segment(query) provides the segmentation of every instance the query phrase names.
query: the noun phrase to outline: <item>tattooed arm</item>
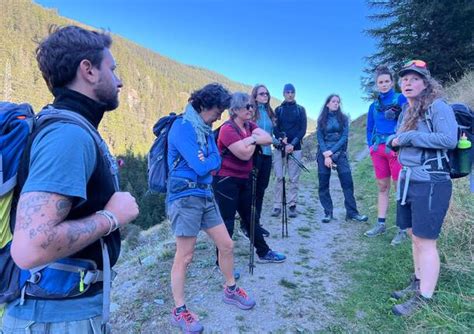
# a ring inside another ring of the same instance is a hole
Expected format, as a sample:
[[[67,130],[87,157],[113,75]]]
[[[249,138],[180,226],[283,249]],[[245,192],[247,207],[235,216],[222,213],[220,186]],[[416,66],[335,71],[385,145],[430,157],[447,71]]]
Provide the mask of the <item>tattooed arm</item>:
[[[109,231],[109,225],[107,218],[96,214],[77,220],[64,221],[71,208],[71,199],[54,193],[38,192],[23,193],[19,200],[14,234],[11,252],[14,260],[20,268],[30,268],[45,264],[60,258],[73,254],[95,241]]]

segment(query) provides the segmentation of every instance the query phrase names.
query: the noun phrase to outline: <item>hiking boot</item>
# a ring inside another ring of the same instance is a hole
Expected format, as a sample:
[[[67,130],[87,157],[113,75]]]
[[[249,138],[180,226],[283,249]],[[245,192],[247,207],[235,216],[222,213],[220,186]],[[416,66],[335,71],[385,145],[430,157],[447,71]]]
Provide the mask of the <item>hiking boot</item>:
[[[176,309],[173,309],[170,322],[174,326],[179,327],[183,333],[202,333],[204,327],[199,323],[197,315],[187,310],[184,311],[176,315]]]
[[[268,237],[270,236],[270,232],[264,228],[263,229],[262,225],[259,225],[258,228],[260,229],[263,236],[264,237]]]
[[[392,247],[393,246],[396,246],[400,244],[404,241],[408,239],[408,238],[406,230],[403,230],[399,229],[397,234],[394,237],[391,242]]]
[[[271,211],[271,216],[274,217],[278,217],[281,213],[281,209],[279,208],[273,208],[272,213]]]
[[[391,297],[395,298],[396,299],[401,299],[409,295],[419,292],[420,286],[420,281],[415,279],[416,278],[415,274],[412,274],[410,281],[407,287],[401,290],[399,290],[392,292]]]
[[[325,214],[324,218],[322,218],[321,222],[324,223],[329,223],[332,219],[333,221],[333,215],[331,214]]]
[[[280,253],[270,250],[269,250],[267,254],[263,257],[258,256],[257,263],[281,263],[285,261],[286,260],[286,256]]]
[[[431,298],[426,298],[421,295],[422,294],[417,293],[416,294],[405,302],[400,304],[393,306],[392,311],[395,315],[400,316],[409,316],[413,314],[420,309],[428,304],[431,300]]]
[[[346,217],[346,221],[347,221],[366,222],[368,219],[369,218],[365,215],[357,214],[353,216],[348,216]]]
[[[241,309],[246,310],[253,308],[256,304],[255,300],[249,296],[247,294],[243,289],[238,287],[234,290],[232,291],[230,290],[226,287],[224,290],[224,294],[223,301],[224,303],[236,305],[237,307]]]
[[[376,237],[376,236],[384,234],[386,232],[386,228],[385,224],[383,224],[376,222],[373,227],[364,233],[365,236],[370,237]]]
[[[293,218],[297,217],[297,215],[296,206],[290,206],[289,209],[288,217]]]

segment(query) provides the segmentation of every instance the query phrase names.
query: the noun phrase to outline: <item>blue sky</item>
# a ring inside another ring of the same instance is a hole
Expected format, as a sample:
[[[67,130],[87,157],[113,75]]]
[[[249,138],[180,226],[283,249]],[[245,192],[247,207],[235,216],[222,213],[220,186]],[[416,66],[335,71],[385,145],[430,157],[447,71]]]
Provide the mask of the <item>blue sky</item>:
[[[363,57],[371,54],[375,49],[375,42],[362,32],[371,25],[366,17],[369,12],[364,0],[35,0],[41,5],[58,9],[59,14],[98,28],[104,28],[177,61],[202,67],[218,72],[236,81],[251,85],[262,83],[267,85],[272,95],[282,99],[282,90],[285,83],[290,82],[295,85],[297,102],[304,106],[311,117],[316,118],[326,97],[333,92],[341,95],[344,111],[354,118],[366,112],[369,104],[362,100],[363,94],[359,83],[364,63]]]

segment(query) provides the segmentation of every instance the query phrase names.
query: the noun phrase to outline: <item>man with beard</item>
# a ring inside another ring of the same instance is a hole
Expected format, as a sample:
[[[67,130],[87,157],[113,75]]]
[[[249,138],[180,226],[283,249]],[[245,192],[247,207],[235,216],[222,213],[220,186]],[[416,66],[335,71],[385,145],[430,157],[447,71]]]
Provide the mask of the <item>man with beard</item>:
[[[275,110],[276,118],[276,126],[274,129],[274,136],[282,141],[286,161],[282,157],[282,152],[279,150],[275,150],[274,157],[274,167],[276,178],[274,196],[274,203],[273,210],[271,215],[275,217],[279,216],[281,211],[283,184],[283,166],[286,162],[289,177],[289,184],[287,192],[287,202],[289,206],[289,217],[296,217],[297,213],[296,209],[298,190],[298,183],[301,170],[295,162],[286,156],[291,155],[300,161],[302,156],[301,149],[301,143],[307,128],[307,120],[305,108],[297,104],[295,100],[295,87],[290,83],[285,85],[283,90],[284,98],[284,102]]]
[[[50,35],[43,40],[36,49],[36,56],[40,69],[49,89],[55,97],[54,102],[38,115],[53,110],[59,114],[68,114],[81,120],[80,122],[46,121],[36,127],[25,150],[30,156],[22,163],[28,171],[23,178],[20,173],[18,182],[21,193],[18,201],[15,227],[11,250],[12,259],[22,270],[63,264],[63,260],[83,259],[97,265],[98,272],[107,276],[107,271],[117,260],[120,250],[120,235],[118,229],[135,219],[138,214],[138,205],[129,192],[119,192],[115,164],[103,144],[99,149],[97,128],[105,112],[118,108],[118,96],[122,83],[115,73],[116,65],[110,49],[112,38],[106,33],[89,31],[76,26],[51,27]],[[3,333],[33,332],[38,333],[104,333],[108,331],[106,321],[109,309],[103,308],[103,298],[110,289],[110,280],[95,279],[86,290],[82,276],[78,296],[39,298],[26,291],[25,295],[8,305],[3,321]],[[61,288],[57,275],[44,283],[55,288]],[[38,280],[48,280],[44,277]]]

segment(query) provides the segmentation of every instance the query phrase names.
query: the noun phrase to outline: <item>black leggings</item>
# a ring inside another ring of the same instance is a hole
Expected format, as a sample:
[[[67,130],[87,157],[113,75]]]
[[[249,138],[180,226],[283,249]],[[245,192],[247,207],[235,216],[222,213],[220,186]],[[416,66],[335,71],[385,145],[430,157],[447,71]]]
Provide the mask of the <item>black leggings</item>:
[[[239,213],[242,226],[248,230],[249,232],[250,228],[251,206],[252,202],[251,180],[227,176],[215,176],[213,182],[214,193],[216,201],[228,232],[231,238],[233,236],[235,215],[236,211]],[[255,224],[254,235],[255,235],[254,244],[258,256],[262,257],[266,255],[270,249],[267,244],[257,224]]]
[[[260,220],[262,209],[263,201],[265,193],[266,188],[268,187],[271,173],[272,165],[272,155],[262,155],[257,158],[255,166],[258,171],[257,175],[256,188],[256,224],[260,224]],[[249,181],[251,182],[251,178]]]

